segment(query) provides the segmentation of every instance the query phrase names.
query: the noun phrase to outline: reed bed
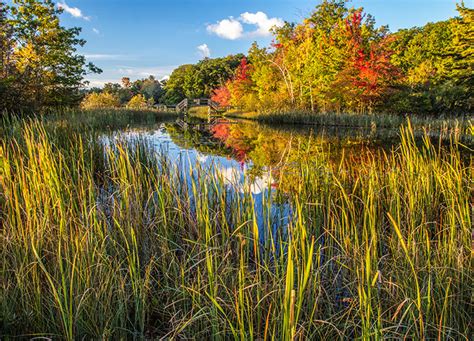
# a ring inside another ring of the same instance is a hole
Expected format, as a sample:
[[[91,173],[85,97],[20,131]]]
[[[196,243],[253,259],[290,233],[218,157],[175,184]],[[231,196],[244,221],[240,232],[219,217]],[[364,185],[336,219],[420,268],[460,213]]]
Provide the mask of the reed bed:
[[[1,217],[1,284],[2,339],[17,337],[46,337],[72,339],[108,338],[225,339],[410,339],[469,339],[472,335],[472,156],[467,162],[460,157],[463,147],[454,138],[447,148],[432,144],[426,137],[422,146],[416,145],[410,124],[400,129],[401,144],[389,153],[368,156],[359,165],[344,159],[334,165],[325,154],[304,158],[296,165],[282,163],[278,189],[263,194],[262,205],[257,206],[249,189],[233,188],[215,168],[204,169],[198,164],[187,167],[172,162],[163,154],[156,154],[143,142],[119,142],[104,151],[93,135],[74,133],[67,135],[49,131],[37,120],[15,121],[0,145]],[[284,220],[281,214],[285,209],[291,213]]]

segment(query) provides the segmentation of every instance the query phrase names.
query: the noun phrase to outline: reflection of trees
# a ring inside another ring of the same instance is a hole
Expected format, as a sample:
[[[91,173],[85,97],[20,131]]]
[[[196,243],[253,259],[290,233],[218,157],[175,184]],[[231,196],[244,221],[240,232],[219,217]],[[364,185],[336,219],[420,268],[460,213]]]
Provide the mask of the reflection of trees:
[[[216,142],[212,137],[211,133],[200,130],[184,130],[174,124],[167,124],[166,129],[171,139],[175,144],[181,148],[186,149],[195,149],[200,152],[206,154],[211,154],[224,157],[230,158],[231,154],[226,146],[220,143],[216,143]]]
[[[212,137],[220,141],[233,152],[233,157],[240,161],[251,161],[255,166],[268,167],[279,165],[285,159],[292,162],[297,162],[305,159],[314,157],[315,154],[328,153],[335,159],[343,152],[356,155],[360,153],[362,149],[370,149],[370,139],[366,136],[361,135],[349,137],[330,135],[323,132],[320,134],[311,134],[307,128],[305,132],[296,132],[291,130],[277,129],[269,126],[252,123],[239,122],[238,124],[229,124],[225,121],[215,125],[211,129],[211,133]]]
[[[171,126],[167,129],[174,143],[183,148],[193,148],[201,152],[227,157],[231,157],[239,162],[251,164],[246,174],[255,180],[270,169],[274,187],[278,187],[284,192],[290,191],[298,187],[301,182],[301,166],[317,168],[323,176],[329,169],[336,169],[342,159],[351,163],[352,167],[364,166],[371,157],[370,156],[377,147],[370,144],[370,136],[362,134],[350,136],[329,134],[325,131],[312,133],[307,129],[299,132],[294,130],[277,128],[252,122],[240,122],[235,125],[223,120],[206,130],[196,130],[190,129],[185,131],[175,126]]]

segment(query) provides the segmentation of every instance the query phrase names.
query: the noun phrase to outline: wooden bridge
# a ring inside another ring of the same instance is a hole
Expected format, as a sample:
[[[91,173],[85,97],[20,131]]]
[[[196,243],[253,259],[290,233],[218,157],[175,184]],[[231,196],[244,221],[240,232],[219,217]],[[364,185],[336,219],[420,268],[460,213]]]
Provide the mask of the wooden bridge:
[[[176,111],[178,112],[182,112],[186,113],[188,112],[190,108],[197,107],[208,107],[208,113],[210,116],[212,112],[216,112],[215,113],[219,111],[220,107],[218,103],[208,98],[202,98],[190,99],[186,98],[180,102],[176,105]]]

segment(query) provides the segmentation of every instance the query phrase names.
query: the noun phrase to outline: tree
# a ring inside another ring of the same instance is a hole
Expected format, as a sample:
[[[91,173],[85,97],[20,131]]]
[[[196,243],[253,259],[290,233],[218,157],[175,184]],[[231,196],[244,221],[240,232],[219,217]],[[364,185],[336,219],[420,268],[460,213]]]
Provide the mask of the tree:
[[[122,86],[125,88],[129,88],[131,86],[130,79],[129,77],[122,77],[121,82],[122,80]]]
[[[173,71],[165,87],[166,91],[165,99],[165,103],[170,104],[175,104],[179,102],[183,99],[186,98],[184,85],[186,76],[191,73],[195,72],[195,67],[190,64],[186,64],[180,66]]]
[[[14,50],[13,31],[11,25],[8,24],[7,19],[7,9],[6,4],[2,1],[0,1],[0,102],[4,103],[0,107],[0,111],[5,108],[13,108],[15,104],[15,91],[13,86],[15,79],[18,75],[11,60]]]
[[[474,9],[469,9],[463,3],[457,5],[457,9],[461,17],[451,20],[451,24],[453,35],[452,46],[452,50],[444,55],[449,58],[446,64],[446,75],[444,79],[447,84],[451,85],[454,95],[455,102],[451,105],[450,110],[472,112],[474,107],[474,100],[472,95],[474,91]]]
[[[156,80],[154,76],[150,75],[148,78],[136,81],[132,83],[131,88],[133,94],[140,94],[144,95],[147,100],[152,99],[154,103],[159,103],[162,99],[164,92],[162,85],[158,80]]]
[[[231,94],[227,85],[228,84],[226,84],[214,90],[213,91],[211,98],[212,101],[219,103],[220,106],[225,107],[230,106]]]
[[[371,112],[380,99],[381,100],[388,90],[397,73],[395,66],[391,62],[391,58],[392,52],[389,47],[390,38],[387,36],[387,32],[383,27],[377,30],[374,27],[374,22],[370,17],[366,17],[364,22],[364,16],[361,9],[353,11],[345,20],[344,33],[348,41],[347,46],[348,53],[345,65],[336,78],[335,86],[344,92],[343,96],[346,108],[358,111],[364,111],[367,109]]]
[[[457,6],[459,17],[445,21],[430,23],[424,26],[399,31],[393,34],[394,41],[392,47],[395,52],[392,58],[393,63],[400,68],[402,76],[395,84],[399,92],[391,96],[386,106],[389,110],[398,113],[428,113],[437,114],[441,113],[450,114],[472,112],[473,104],[472,96],[474,80],[472,74],[472,69],[474,65],[473,48],[474,42],[473,11],[462,4]]]
[[[474,83],[474,75],[472,71],[474,68],[474,9],[469,9],[462,3],[461,5],[457,4],[457,9],[460,15],[461,16],[451,21],[453,35],[452,50],[444,55],[452,58],[448,63],[447,68],[447,78],[456,79],[457,83],[462,84],[467,84],[472,87]]]
[[[129,86],[128,88],[123,87],[118,83],[106,83],[103,88],[102,90],[103,92],[112,94],[118,98],[120,102],[121,105],[126,105],[130,100],[133,96],[133,93]]]
[[[116,108],[120,106],[120,102],[118,98],[113,94],[106,92],[99,93],[94,92],[87,94],[84,98],[81,103],[81,108],[86,109],[95,109],[112,108]]]
[[[127,108],[132,109],[145,109],[149,106],[148,105],[146,98],[141,94],[137,94],[131,98],[127,105]]]
[[[248,63],[247,57],[242,57],[239,65],[235,71],[235,75],[231,81],[227,83],[227,87],[229,90],[231,96],[230,99],[230,103],[233,105],[247,110],[255,107],[257,99],[256,95],[253,89],[254,84],[252,80],[252,74],[253,70],[252,65]]]
[[[227,80],[233,77],[236,68],[238,67],[243,55],[239,54],[237,55],[232,55],[222,58],[216,58],[214,59],[206,58],[200,61],[196,64],[189,64],[183,65],[174,70],[166,84],[165,88],[166,94],[163,101],[169,104],[175,104],[186,98],[210,97],[213,90],[225,84]]]
[[[15,42],[7,48],[7,60],[2,56],[2,72],[8,73],[7,77],[14,75],[7,85],[15,96],[13,108],[11,105],[12,101],[1,101],[3,105],[10,103],[8,109],[16,110],[21,109],[39,109],[49,106],[68,106],[76,104],[80,99],[79,89],[83,86],[83,80],[85,75],[90,72],[100,72],[100,70],[91,63],[86,64],[85,57],[77,54],[77,46],[83,46],[86,42],[78,37],[81,29],[61,27],[58,15],[62,12],[51,0],[13,0],[12,6],[7,6],[2,15],[8,29],[8,33],[2,32],[2,44],[7,40]],[[3,65],[5,61],[9,65]]]

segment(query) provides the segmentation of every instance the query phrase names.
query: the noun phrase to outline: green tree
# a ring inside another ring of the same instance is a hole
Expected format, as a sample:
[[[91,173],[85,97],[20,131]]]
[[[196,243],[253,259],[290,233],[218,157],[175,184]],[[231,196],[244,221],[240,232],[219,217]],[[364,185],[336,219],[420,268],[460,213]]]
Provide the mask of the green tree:
[[[472,73],[474,62],[473,52],[474,48],[473,10],[467,8],[462,4],[457,6],[459,17],[445,21],[430,23],[424,26],[399,31],[393,34],[394,40],[393,46],[395,53],[392,58],[393,63],[401,69],[403,76],[396,85],[400,91],[389,99],[386,108],[391,111],[399,113],[411,113],[454,114],[472,112],[473,106],[473,101],[472,97],[474,80]]]
[[[62,12],[51,0],[13,0],[12,5],[6,7],[6,14],[2,14],[6,21],[6,25],[13,41],[12,51],[8,53],[7,65],[2,64],[2,68],[7,70],[8,75],[13,75],[13,80],[6,85],[15,91],[15,107],[6,107],[13,110],[24,109],[40,109],[47,106],[68,106],[76,104],[81,98],[79,90],[83,84],[84,76],[89,72],[100,72],[100,70],[91,63],[86,64],[85,57],[77,54],[77,46],[83,46],[86,42],[78,37],[81,28],[66,28],[61,25],[58,15]],[[0,101],[4,103],[11,103],[11,101]],[[2,40],[6,34],[2,32]]]
[[[166,87],[165,103],[170,104],[175,104],[182,100],[182,99],[186,98],[185,89],[184,85],[185,83],[186,76],[191,73],[195,72],[195,67],[191,64],[186,64],[180,66],[173,71],[169,79],[166,84]]]
[[[200,61],[196,64],[189,64],[183,65],[174,70],[166,83],[164,101],[169,104],[175,104],[185,98],[210,97],[214,89],[224,85],[233,75],[243,56],[241,53],[237,55],[232,55],[222,58],[216,58],[214,59],[206,58]]]
[[[445,55],[449,58],[446,64],[446,76],[445,80],[447,84],[452,85],[454,92],[455,101],[450,109],[459,110],[472,113],[474,106],[474,99],[472,95],[474,91],[474,9],[468,8],[462,3],[456,6],[460,16],[451,21],[453,41],[452,42],[452,50]]]
[[[16,77],[18,76],[14,65],[11,61],[14,49],[13,31],[11,25],[8,24],[7,17],[7,5],[2,1],[0,1],[0,103],[0,111],[5,108],[13,108],[16,101],[15,96],[14,82]]]
[[[125,87],[122,86],[118,83],[106,83],[103,88],[102,90],[103,92],[112,94],[118,98],[120,102],[121,105],[126,105],[130,100],[133,96],[133,93],[129,86]]]
[[[160,82],[156,80],[154,76],[150,75],[149,77],[144,79],[138,80],[132,83],[130,87],[133,94],[140,94],[144,95],[147,100],[152,99],[154,103],[159,103],[164,95],[164,91],[162,86]]]

